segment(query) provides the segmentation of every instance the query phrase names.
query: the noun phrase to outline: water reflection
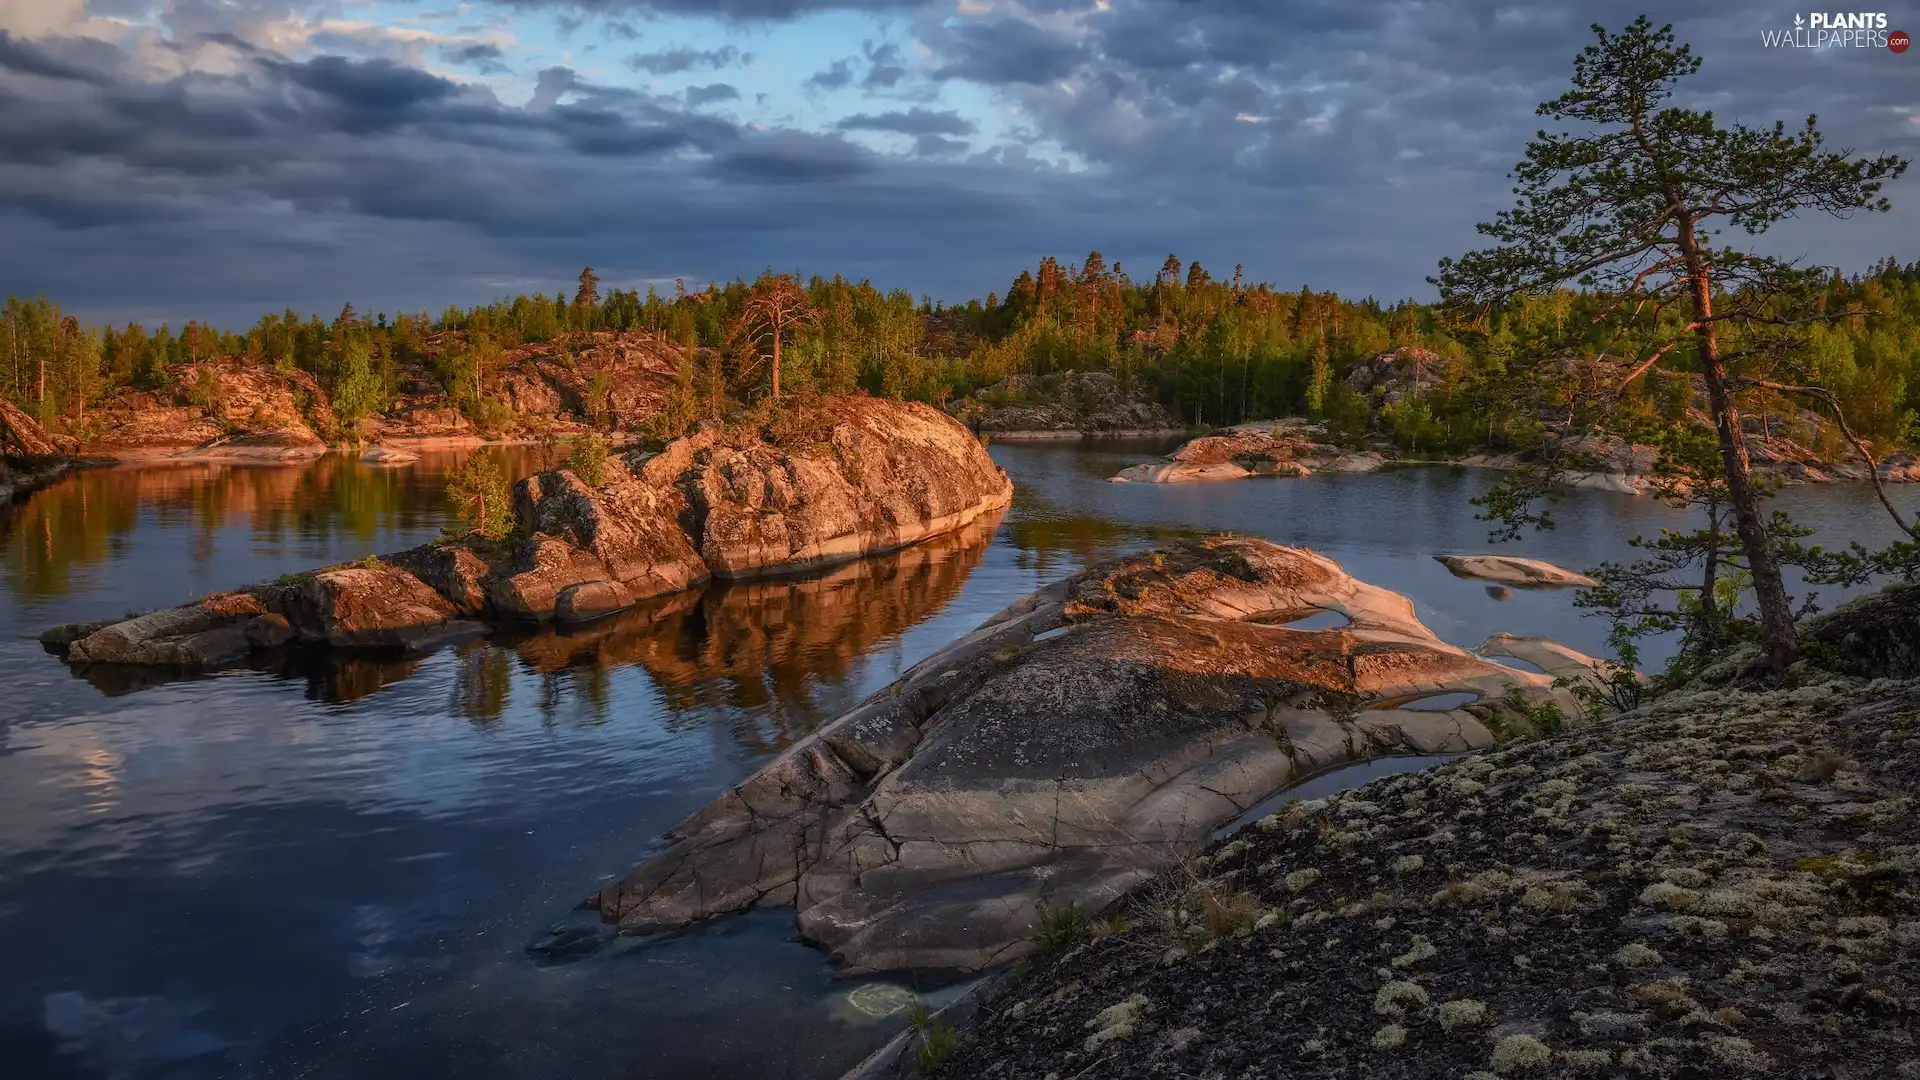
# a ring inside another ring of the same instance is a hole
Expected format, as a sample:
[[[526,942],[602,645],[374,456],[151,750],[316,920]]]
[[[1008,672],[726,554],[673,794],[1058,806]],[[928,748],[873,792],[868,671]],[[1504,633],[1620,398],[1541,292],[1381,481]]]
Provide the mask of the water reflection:
[[[534,446],[502,446],[426,454],[414,465],[398,469],[369,466],[347,453],[329,454],[313,462],[296,465],[196,461],[87,469],[0,511],[0,535],[5,535],[4,588],[18,600],[59,597],[87,588],[87,569],[128,554],[134,534],[144,526],[182,534],[193,568],[210,571],[223,552],[218,538],[224,530],[243,530],[255,545],[347,543],[369,551],[393,531],[431,533],[447,521],[443,495],[446,475],[469,455],[481,454],[495,458],[515,478],[546,466],[552,452]],[[228,584],[251,580],[241,575]]]
[[[947,604],[958,594],[993,539],[1001,515],[992,514],[959,531],[902,550],[847,564],[815,576],[742,582],[663,598],[580,628],[501,638],[533,672],[638,664],[648,670],[674,714],[702,714],[719,708],[755,721],[735,733],[738,744],[749,750],[777,750],[837,713],[839,702],[830,695],[823,712],[821,686],[844,686],[856,662]]]
[[[1490,476],[1447,471],[1207,485],[1110,485],[1105,477],[1161,448],[994,445],[1020,489],[1006,522],[808,579],[684,593],[577,630],[504,633],[403,662],[289,656],[187,682],[125,673],[74,679],[30,637],[46,625],[177,603],[185,596],[424,541],[446,523],[438,480],[459,454],[390,473],[334,457],[303,469],[220,466],[79,474],[27,500],[6,530],[0,612],[0,942],[0,1057],[15,1074],[209,1080],[237,1076],[410,1078],[470,1072],[508,1080],[609,1077],[831,1080],[899,1026],[847,1006],[849,987],[793,935],[791,914],[765,912],[664,940],[622,939],[575,963],[541,968],[525,952],[591,890],[638,862],[658,834],[789,744],[1032,588],[1171,531],[1227,529],[1320,548],[1362,578],[1412,594],[1424,619],[1449,641],[1471,644],[1497,630],[1544,633],[1596,649],[1605,627],[1573,615],[1567,594],[1519,593],[1502,604],[1430,559],[1434,551],[1484,548],[1485,529],[1465,502]],[[1623,537],[1680,521],[1650,503],[1585,492],[1562,508],[1562,529],[1514,551],[1579,567],[1628,554]],[[1857,489],[1795,489],[1781,499],[1842,538],[1878,539],[1876,511]],[[503,452],[516,474],[544,464],[529,450]]]
[[[578,627],[502,627],[488,640],[470,640],[453,648],[457,661],[448,704],[452,713],[483,724],[499,720],[513,695],[514,666],[539,677],[539,708],[549,715],[569,690],[603,721],[612,701],[608,669],[629,664],[650,673],[672,715],[706,715],[717,708],[741,718],[734,741],[751,752],[776,751],[838,713],[844,699],[831,694],[822,705],[821,687],[843,685],[856,664],[876,647],[945,606],[956,596],[992,541],[1001,516],[995,512],[948,536],[804,577],[767,579],[712,587],[656,598],[604,619]],[[356,701],[415,674],[421,659],[301,649],[251,658],[237,667],[306,682],[308,698],[340,705]],[[211,678],[210,673],[112,665],[72,665],[72,673],[112,697],[175,682]]]

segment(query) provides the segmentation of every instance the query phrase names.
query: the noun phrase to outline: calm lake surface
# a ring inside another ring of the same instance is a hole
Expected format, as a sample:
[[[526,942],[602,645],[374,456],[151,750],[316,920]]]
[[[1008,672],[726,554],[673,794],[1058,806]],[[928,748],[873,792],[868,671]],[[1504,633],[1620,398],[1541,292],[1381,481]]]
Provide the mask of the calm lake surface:
[[[1167,447],[1136,444],[996,444],[991,451],[1019,483],[1015,506],[998,522],[817,578],[671,596],[573,634],[503,634],[414,661],[242,670],[186,681],[73,675],[33,639],[47,625],[175,604],[198,594],[430,540],[448,520],[441,491],[454,454],[387,471],[341,456],[294,468],[202,464],[83,472],[29,498],[0,523],[0,1060],[8,1077],[600,1077],[830,1080],[903,1026],[898,993],[836,978],[820,955],[793,939],[791,913],[756,913],[668,939],[621,939],[574,958],[528,952],[557,928],[592,925],[573,905],[642,858],[658,834],[767,759],[1023,593],[1107,556],[1189,530],[1247,533],[1322,550],[1358,577],[1407,593],[1440,636],[1469,647],[1495,631],[1542,633],[1599,653],[1606,628],[1572,610],[1568,592],[1518,592],[1503,602],[1431,560],[1434,552],[1489,549],[1467,502],[1492,475],[1452,468],[1201,485],[1115,485],[1104,478]],[[1501,548],[1579,568],[1632,555],[1625,539],[1684,521],[1651,501],[1588,491],[1561,506],[1558,531]],[[1791,488],[1778,500],[1832,541],[1890,539],[1893,530],[1860,488]],[[492,449],[518,475],[542,466],[538,450]],[[939,997],[957,990],[907,974],[883,982]]]

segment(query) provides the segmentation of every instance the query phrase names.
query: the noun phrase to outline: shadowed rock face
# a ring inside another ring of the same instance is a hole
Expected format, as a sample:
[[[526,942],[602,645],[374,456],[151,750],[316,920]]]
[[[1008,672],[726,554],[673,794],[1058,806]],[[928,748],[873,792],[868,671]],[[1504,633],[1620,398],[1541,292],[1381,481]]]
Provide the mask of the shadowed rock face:
[[[655,454],[635,454],[608,463],[604,482],[592,487],[565,469],[521,479],[513,500],[524,538],[502,546],[471,540],[439,542],[376,560],[338,567],[107,625],[54,627],[41,640],[76,662],[208,667],[291,637],[281,625],[249,627],[248,620],[272,613],[304,642],[411,652],[480,627],[470,620],[581,623],[626,609],[641,600],[688,589],[713,577],[744,578],[809,570],[952,532],[1004,507],[1011,500],[1011,482],[961,424],[926,406],[848,397],[782,415],[770,428],[751,432],[702,431]]]
[[[1483,720],[1509,688],[1571,706],[1546,676],[1500,667],[1440,641],[1417,620],[1406,598],[1357,582],[1318,554],[1251,540],[1215,539],[1101,566],[1025,597],[676,827],[653,859],[601,890],[590,902],[625,932],[653,932],[748,908],[793,904],[802,933],[854,970],[988,968],[1026,952],[1042,905],[1098,908],[1205,841],[1214,829],[1290,783],[1345,761],[1399,751],[1430,753],[1486,747],[1494,740]],[[1284,624],[1324,610],[1348,617],[1338,630],[1295,631]],[[1475,705],[1433,711],[1402,707],[1450,692],[1475,695]]]

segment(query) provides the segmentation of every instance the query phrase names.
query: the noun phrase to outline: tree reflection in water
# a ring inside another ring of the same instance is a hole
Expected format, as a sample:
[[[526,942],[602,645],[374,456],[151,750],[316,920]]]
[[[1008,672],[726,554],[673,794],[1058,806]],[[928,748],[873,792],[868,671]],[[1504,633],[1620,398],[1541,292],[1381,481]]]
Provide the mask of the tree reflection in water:
[[[5,588],[18,600],[65,596],[78,590],[77,574],[130,553],[133,533],[143,527],[185,532],[193,566],[204,568],[216,553],[216,537],[224,530],[242,531],[253,546],[318,548],[339,540],[356,540],[369,550],[387,534],[432,533],[448,520],[444,494],[445,475],[474,452],[496,457],[511,477],[524,476],[541,466],[543,451],[536,447],[502,446],[477,450],[423,454],[420,462],[402,469],[372,467],[343,452],[295,465],[198,461],[180,461],[80,470],[0,512],[0,537],[4,537]],[[247,582],[245,565],[231,569],[233,586]]]

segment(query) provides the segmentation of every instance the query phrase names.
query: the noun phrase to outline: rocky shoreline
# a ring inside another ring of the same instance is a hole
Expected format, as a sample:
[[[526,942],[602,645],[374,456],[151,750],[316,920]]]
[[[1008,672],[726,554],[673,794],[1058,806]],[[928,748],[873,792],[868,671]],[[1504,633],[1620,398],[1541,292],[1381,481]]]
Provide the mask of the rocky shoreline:
[[[511,493],[517,532],[501,542],[470,535],[298,575],[136,617],[52,628],[41,639],[71,663],[203,668],[235,662],[249,653],[300,644],[413,653],[501,622],[586,622],[706,581],[804,572],[952,532],[1008,504],[1013,486],[970,432],[932,408],[857,397],[829,400],[784,414],[765,429],[730,431],[714,424],[655,453],[631,451],[611,459],[594,483],[562,468],[519,480]]]
[[[1629,712],[1282,809],[1136,888],[1101,917],[1056,924],[1030,963],[993,979],[878,1053],[849,1077],[1250,1076],[1354,1077],[1677,1076],[1920,1076],[1920,1045],[1903,1019],[1920,1001],[1920,691],[1920,590],[1906,585],[1854,603],[1806,625],[1829,667],[1802,664],[1787,687],[1738,686],[1739,655],[1707,670],[1695,683]]]
[[[1397,753],[1433,754],[1484,748],[1542,715],[1574,716],[1579,705],[1552,677],[1590,674],[1593,660],[1525,638],[1493,640],[1478,655],[1443,643],[1417,620],[1407,599],[1352,579],[1320,555],[1255,540],[1215,537],[1100,565],[1026,596],[672,829],[654,857],[587,901],[623,933],[654,933],[753,908],[793,907],[800,932],[850,972],[901,970],[985,971],[1028,954],[1049,910],[1100,909],[1205,843],[1211,832],[1285,787],[1339,764]],[[1549,676],[1492,662],[1498,654],[1529,660]],[[1346,625],[1313,630],[1289,625],[1331,614]]]

